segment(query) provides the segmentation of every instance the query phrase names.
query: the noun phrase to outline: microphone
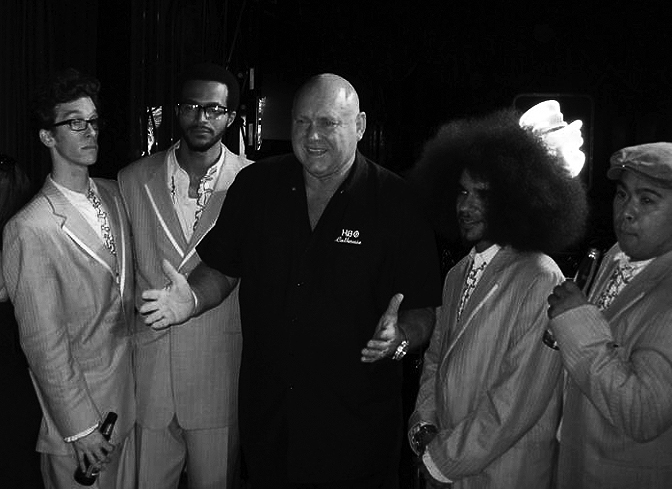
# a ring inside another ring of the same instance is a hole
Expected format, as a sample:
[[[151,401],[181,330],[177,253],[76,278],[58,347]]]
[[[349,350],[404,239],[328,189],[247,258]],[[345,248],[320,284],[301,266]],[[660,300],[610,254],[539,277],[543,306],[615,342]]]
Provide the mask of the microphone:
[[[601,254],[597,248],[589,248],[586,254],[582,260],[574,276],[573,280],[581,289],[583,293],[587,295],[594,279],[597,271]],[[549,328],[544,333],[542,340],[545,345],[553,349],[558,350],[558,344]]]

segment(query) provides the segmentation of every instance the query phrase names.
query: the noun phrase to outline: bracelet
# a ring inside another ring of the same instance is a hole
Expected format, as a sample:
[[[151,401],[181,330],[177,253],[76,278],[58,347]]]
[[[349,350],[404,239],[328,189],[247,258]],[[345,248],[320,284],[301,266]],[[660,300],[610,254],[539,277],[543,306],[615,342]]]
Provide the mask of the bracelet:
[[[393,360],[398,361],[402,359],[406,354],[408,350],[409,345],[409,341],[407,340],[403,340],[398,346],[395,351],[392,358]]]

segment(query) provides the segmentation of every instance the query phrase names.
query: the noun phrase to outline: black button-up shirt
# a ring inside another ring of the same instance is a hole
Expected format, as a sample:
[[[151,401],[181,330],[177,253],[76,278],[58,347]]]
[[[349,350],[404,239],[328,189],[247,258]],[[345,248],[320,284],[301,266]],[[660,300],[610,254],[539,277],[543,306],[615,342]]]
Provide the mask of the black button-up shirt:
[[[333,196],[313,231],[310,226],[302,167],[292,154],[259,162],[242,170],[229,190],[217,224],[196,249],[205,263],[229,276],[240,277],[240,302],[244,345],[240,377],[240,404],[241,438],[249,470],[286,470],[291,480],[315,482],[346,479],[385,469],[391,458],[401,429],[400,364],[388,359],[370,364],[361,362],[361,353],[393,295],[401,291],[405,297],[400,308],[409,309],[440,305],[441,296],[438,261],[433,234],[419,213],[402,179],[358,154],[347,178]]]

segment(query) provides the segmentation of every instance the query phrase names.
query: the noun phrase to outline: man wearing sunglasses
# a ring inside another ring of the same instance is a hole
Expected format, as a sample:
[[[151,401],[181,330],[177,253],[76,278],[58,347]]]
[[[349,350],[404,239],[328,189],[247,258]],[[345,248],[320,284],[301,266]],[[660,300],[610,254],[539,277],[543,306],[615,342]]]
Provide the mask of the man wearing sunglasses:
[[[242,344],[237,290],[223,303],[177,327],[155,330],[145,325],[142,316],[138,315],[136,328],[137,360],[136,364],[139,437],[139,487],[152,488],[177,487],[181,472],[186,465],[190,488],[233,487],[238,464],[237,385]],[[179,102],[175,108],[182,134],[180,140],[168,149],[133,163],[119,173],[119,182],[131,222],[136,258],[136,306],[142,306],[140,291],[162,287],[168,282],[161,265],[164,260],[186,275],[201,261],[195,248],[215,224],[228,189],[240,169],[252,162],[229,151],[221,140],[235,119],[239,96],[238,80],[223,67],[213,64],[202,64],[191,67],[183,76]]]
[[[129,228],[120,193],[114,181],[89,178],[89,167],[96,163],[98,151],[98,81],[70,69],[58,74],[35,98],[35,112],[40,140],[49,151],[53,168],[41,190],[5,227],[3,245],[3,272],[19,326],[22,347],[26,355],[44,417],[36,448],[42,455],[42,474],[46,487],[74,487],[73,477],[76,467],[102,470],[97,488],[134,488],[134,435],[135,411],[131,357],[131,328],[133,316],[133,263]],[[110,410],[119,416],[109,442],[97,429],[101,420]]]

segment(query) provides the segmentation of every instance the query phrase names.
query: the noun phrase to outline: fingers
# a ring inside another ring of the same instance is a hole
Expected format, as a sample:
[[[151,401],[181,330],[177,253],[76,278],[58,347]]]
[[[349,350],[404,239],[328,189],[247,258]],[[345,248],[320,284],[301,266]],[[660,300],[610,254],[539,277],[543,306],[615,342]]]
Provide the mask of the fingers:
[[[143,291],[141,296],[143,300],[148,301],[155,301],[163,297],[166,293],[165,289],[149,289],[144,291]]]
[[[170,281],[174,283],[180,281],[180,279],[184,279],[183,275],[175,269],[167,259],[162,259],[162,268],[164,273]]]
[[[386,315],[390,315],[397,316],[398,314],[399,308],[404,298],[404,295],[400,293],[396,293],[391,299],[385,312]]]
[[[367,343],[365,348],[361,352],[362,356],[360,361],[367,363],[371,363],[383,359],[391,353],[393,341],[381,341],[373,339]]]

